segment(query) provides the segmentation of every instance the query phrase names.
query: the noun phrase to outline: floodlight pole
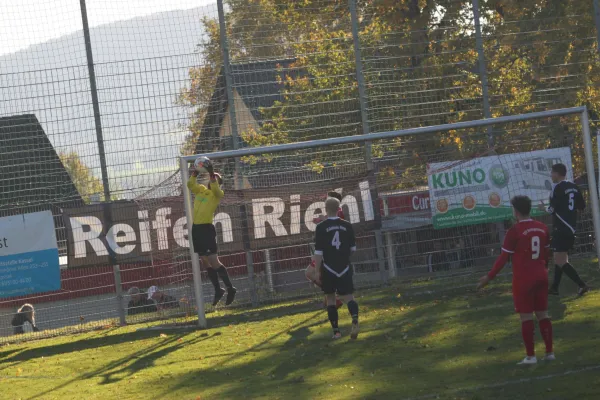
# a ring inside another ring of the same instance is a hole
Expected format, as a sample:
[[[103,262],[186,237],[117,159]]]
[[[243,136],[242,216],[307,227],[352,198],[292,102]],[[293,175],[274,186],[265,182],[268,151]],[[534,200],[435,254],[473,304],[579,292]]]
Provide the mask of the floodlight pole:
[[[235,99],[233,88],[232,76],[229,49],[223,0],[217,0],[218,18],[219,22],[220,42],[223,60],[223,69],[225,80],[225,85],[230,122],[233,150],[239,149],[240,141],[237,123]],[[242,217],[242,224],[244,231],[243,239],[246,258],[246,264],[249,284],[251,288],[250,293],[253,307],[258,305],[258,299],[255,280],[253,256],[250,244],[248,218],[248,211],[245,204],[241,204],[240,209]],[[241,159],[237,156],[234,160],[234,184],[236,190],[241,190],[244,186],[243,178],[239,172]]]
[[[359,96],[359,101],[363,135],[370,135],[370,127],[368,118],[367,95],[364,77],[358,25],[357,0],[349,0],[349,5],[351,20],[351,28],[353,40],[353,46],[355,58],[356,74]],[[381,219],[380,210],[378,206],[374,203],[375,216],[378,223],[379,227],[374,233],[376,245],[376,250],[378,262],[378,266],[382,283],[387,283],[389,277],[395,276],[395,270],[392,269],[392,263],[388,261],[389,269],[387,274],[385,268],[385,258],[383,250],[385,246],[381,229]],[[364,144],[365,150],[365,160],[368,172],[370,177],[375,177],[375,167],[372,158],[372,142],[367,140]],[[388,240],[388,246],[392,246],[390,233],[385,236]]]
[[[108,175],[101,120],[93,57],[87,12],[85,0],[80,0],[80,6],[87,60],[91,97],[93,109],[98,151],[102,180],[105,204],[103,205],[105,217],[108,226],[112,225],[112,211],[110,208],[111,195]],[[117,262],[115,252],[109,247],[109,256],[110,262],[113,268],[113,274],[115,282],[115,286],[117,305],[117,310],[121,327],[126,325],[126,321],[125,310],[123,306],[123,297],[120,267]]]
[[[202,281],[199,258],[194,249],[192,237],[193,215],[193,209],[191,199],[191,194],[187,186],[187,183],[189,179],[189,165],[185,158],[181,156],[180,161],[180,171],[182,182],[182,193],[184,197],[184,204],[186,217],[189,249],[192,268],[194,288],[194,293],[196,301],[198,320],[198,326],[201,328],[206,328],[207,326],[203,293]]]
[[[596,28],[597,40],[597,50],[600,54],[600,1],[598,0],[594,0],[593,2],[594,8],[595,24]]]

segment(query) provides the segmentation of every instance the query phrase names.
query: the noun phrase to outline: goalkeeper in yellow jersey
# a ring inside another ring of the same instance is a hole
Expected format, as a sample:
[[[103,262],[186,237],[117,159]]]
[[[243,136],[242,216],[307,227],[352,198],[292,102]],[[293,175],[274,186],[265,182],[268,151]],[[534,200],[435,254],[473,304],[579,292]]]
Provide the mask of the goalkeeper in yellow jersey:
[[[224,195],[224,193],[221,187],[223,181],[220,175],[214,172],[213,166],[209,162],[205,167],[211,177],[207,187],[197,183],[197,171],[193,171],[187,185],[191,192],[195,195],[192,234],[192,239],[194,250],[200,257],[203,263],[207,268],[207,274],[214,287],[215,291],[213,305],[216,306],[225,294],[226,290],[220,287],[219,279],[220,277],[227,289],[226,305],[230,305],[234,301],[237,289],[231,283],[227,270],[218,257],[216,235],[216,231],[213,222],[214,213]]]

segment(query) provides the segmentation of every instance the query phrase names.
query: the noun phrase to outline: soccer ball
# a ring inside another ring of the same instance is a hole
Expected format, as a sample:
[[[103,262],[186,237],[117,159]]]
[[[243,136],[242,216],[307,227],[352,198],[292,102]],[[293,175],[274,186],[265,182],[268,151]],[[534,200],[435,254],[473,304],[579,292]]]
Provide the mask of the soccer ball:
[[[194,162],[194,166],[197,172],[207,172],[206,167],[211,164],[211,162],[209,158],[205,156],[199,156]]]

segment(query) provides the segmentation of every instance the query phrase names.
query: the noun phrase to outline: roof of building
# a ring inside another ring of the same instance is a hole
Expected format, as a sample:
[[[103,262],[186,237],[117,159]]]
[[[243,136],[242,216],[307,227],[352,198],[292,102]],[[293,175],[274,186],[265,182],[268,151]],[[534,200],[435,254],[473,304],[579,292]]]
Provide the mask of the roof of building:
[[[67,204],[82,204],[82,199],[59,157],[35,115],[31,114],[20,115],[0,118],[0,216],[4,216],[44,210],[56,206],[61,207]]]
[[[302,73],[300,69],[294,67],[295,59],[279,59],[273,60],[231,64],[231,72],[233,89],[238,93],[245,105],[250,111],[259,125],[262,119],[260,109],[273,106],[275,102],[283,99],[282,93],[286,76],[295,77]],[[210,139],[218,138],[222,123],[228,110],[228,102],[226,92],[224,68],[222,68],[217,79],[213,93],[203,124],[201,132],[201,138],[196,145],[196,153],[201,153],[206,151],[217,150],[210,147]],[[231,137],[222,139],[230,141]]]

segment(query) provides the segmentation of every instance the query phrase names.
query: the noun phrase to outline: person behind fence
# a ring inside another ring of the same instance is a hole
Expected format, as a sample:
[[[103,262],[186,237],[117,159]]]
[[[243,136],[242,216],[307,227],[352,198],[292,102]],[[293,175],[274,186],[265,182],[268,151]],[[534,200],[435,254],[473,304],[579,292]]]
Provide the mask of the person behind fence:
[[[163,292],[156,286],[152,286],[148,288],[147,295],[147,299],[156,303],[156,307],[160,310],[168,309],[173,308],[179,308],[179,303],[175,297],[168,295]]]
[[[132,287],[128,290],[128,294],[130,297],[130,301],[128,302],[127,311],[128,315],[132,315],[144,313],[155,312],[157,311],[157,307],[154,301],[150,300],[138,287]]]
[[[21,334],[25,333],[23,327],[26,322],[30,324],[34,332],[38,332],[39,330],[36,325],[35,318],[35,310],[32,304],[26,303],[19,308],[13,317],[11,323],[14,330],[14,334]]]
[[[449,262],[447,253],[441,241],[441,239],[437,239],[434,243],[434,251],[429,253],[427,257],[428,272],[446,271],[449,270]]]
[[[219,278],[221,279],[227,288],[227,292],[226,305],[230,305],[234,301],[237,290],[232,284],[227,270],[218,258],[218,254],[216,232],[213,222],[214,213],[224,195],[224,193],[221,187],[223,181],[220,175],[214,172],[213,164],[207,163],[205,167],[209,174],[210,180],[207,187],[197,183],[198,172],[194,169],[187,183],[187,187],[195,195],[194,204],[192,235],[192,239],[194,250],[202,260],[203,264],[207,267],[207,273],[210,280],[214,287],[214,295],[213,306],[216,306],[225,294],[225,289],[220,287]]]

